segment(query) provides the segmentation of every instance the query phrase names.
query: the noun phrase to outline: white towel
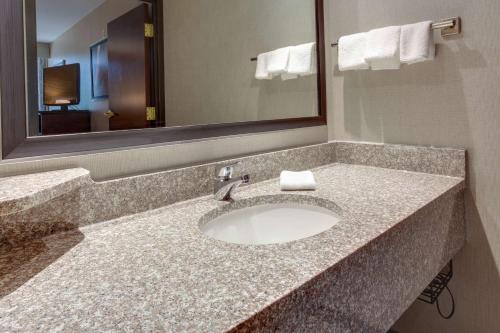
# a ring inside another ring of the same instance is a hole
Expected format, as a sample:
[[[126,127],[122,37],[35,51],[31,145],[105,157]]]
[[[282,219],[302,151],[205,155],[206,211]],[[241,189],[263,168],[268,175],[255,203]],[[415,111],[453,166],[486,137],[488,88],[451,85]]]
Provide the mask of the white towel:
[[[400,48],[401,26],[391,26],[386,28],[375,29],[368,32],[366,50],[365,55],[365,59],[370,65],[373,70],[398,69],[400,68]]]
[[[317,72],[316,67],[316,43],[312,42],[291,47],[290,52],[289,61],[287,69],[287,74],[293,74],[303,76],[313,75]]]
[[[288,65],[290,52],[290,47],[285,47],[269,52],[267,60],[267,70],[269,74],[273,75],[277,75],[285,73]]]
[[[262,53],[264,54],[259,54],[257,58],[257,66],[255,76],[256,79],[261,80],[269,80],[273,78],[273,76],[268,72],[267,67],[269,55],[269,53]]]
[[[339,55],[338,56],[339,71],[358,70],[369,69],[369,64],[365,60],[365,54],[367,38],[367,33],[359,33],[351,35],[344,36],[339,39],[338,48]]]
[[[401,30],[400,53],[400,59],[402,63],[412,64],[435,59],[435,49],[434,34],[431,29],[432,21],[427,21],[418,23],[402,26]]]
[[[286,171],[282,171],[280,177],[280,186],[282,191],[289,191],[312,190],[316,190],[317,185],[312,172],[310,171],[296,172]]]

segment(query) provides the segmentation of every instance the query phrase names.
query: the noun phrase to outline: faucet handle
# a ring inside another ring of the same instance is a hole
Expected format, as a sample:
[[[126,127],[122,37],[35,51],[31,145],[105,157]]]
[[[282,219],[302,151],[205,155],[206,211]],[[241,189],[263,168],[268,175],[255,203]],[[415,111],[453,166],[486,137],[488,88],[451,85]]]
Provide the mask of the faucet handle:
[[[219,179],[228,180],[232,178],[233,176],[234,171],[234,167],[239,164],[241,163],[239,162],[238,162],[225,166],[221,167],[217,172],[217,176]]]

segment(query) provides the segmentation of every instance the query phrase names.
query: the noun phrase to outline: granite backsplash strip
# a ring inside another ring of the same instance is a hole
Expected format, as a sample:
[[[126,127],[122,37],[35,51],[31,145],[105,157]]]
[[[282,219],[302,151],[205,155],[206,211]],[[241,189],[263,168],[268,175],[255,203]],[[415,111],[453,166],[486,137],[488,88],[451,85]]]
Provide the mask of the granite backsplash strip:
[[[229,162],[241,161],[240,169],[236,168],[236,172],[244,173],[250,175],[250,182],[255,183],[270,179],[279,177],[282,170],[299,171],[305,170],[325,165],[336,163],[335,148],[334,142],[312,146],[287,150],[230,160]],[[225,165],[228,161],[220,163],[215,163],[215,166]]]
[[[444,148],[384,144],[380,144],[349,142],[335,142],[336,150],[336,163],[355,164],[410,171],[420,172],[458,177],[465,178],[466,173],[465,164],[465,150]]]
[[[149,210],[213,193],[213,184],[216,168],[236,162],[241,162],[236,168],[236,174],[250,174],[251,184],[278,177],[282,170],[304,170],[335,163],[358,164],[462,177],[465,173],[465,152],[461,150],[356,143],[340,142],[327,143],[238,158],[230,160],[112,180],[103,182],[83,184],[64,195],[56,197],[37,206],[0,217],[0,244],[18,244],[31,239],[42,237],[46,235]]]

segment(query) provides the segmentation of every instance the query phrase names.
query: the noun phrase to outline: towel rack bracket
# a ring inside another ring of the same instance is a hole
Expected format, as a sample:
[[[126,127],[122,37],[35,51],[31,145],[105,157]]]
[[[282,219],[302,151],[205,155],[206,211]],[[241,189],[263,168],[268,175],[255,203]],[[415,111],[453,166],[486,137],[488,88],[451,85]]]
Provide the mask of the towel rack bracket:
[[[451,36],[458,35],[461,33],[462,27],[461,18],[459,17],[453,17],[433,24],[433,29],[440,29],[441,31],[441,36],[443,37],[447,37]]]

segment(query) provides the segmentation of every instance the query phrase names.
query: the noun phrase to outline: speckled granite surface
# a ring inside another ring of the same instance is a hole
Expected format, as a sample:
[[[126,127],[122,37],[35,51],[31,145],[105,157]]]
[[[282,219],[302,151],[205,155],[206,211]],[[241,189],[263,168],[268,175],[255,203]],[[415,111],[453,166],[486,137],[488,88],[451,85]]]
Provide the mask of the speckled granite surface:
[[[39,205],[88,184],[92,183],[88,170],[80,168],[70,169],[24,175],[10,177],[0,178],[0,216],[6,215],[22,211]]]
[[[226,161],[164,171],[96,183],[87,180],[89,185],[64,186],[65,196],[56,196],[61,188],[57,186],[27,199],[28,204],[23,204],[21,200],[8,210],[11,214],[0,216],[0,245],[14,245],[61,231],[66,231],[82,226],[148,210],[210,194],[213,190],[213,177],[217,166],[241,161],[238,172],[249,174],[253,183],[277,177],[282,170],[304,170],[336,162],[376,166],[404,170],[463,177],[465,173],[465,150],[395,145],[387,145],[347,142],[332,142],[327,143],[244,157]],[[46,174],[44,181],[53,185],[57,183],[61,177],[59,172],[72,174],[70,170]],[[27,179],[41,176],[28,174]],[[12,196],[16,193],[4,193]]]
[[[385,332],[439,270],[463,246],[465,233],[463,219],[463,179],[443,176],[345,164],[332,164],[314,170],[319,186],[316,192],[287,194],[291,201],[301,201],[302,196],[330,201],[340,208],[343,220],[331,229],[314,237],[281,245],[255,246],[234,245],[209,239],[199,232],[198,224],[205,214],[230,204],[216,202],[210,197],[203,197],[140,214],[53,235],[0,255],[0,331],[16,332],[53,331],[79,332],[90,331],[226,332]],[[276,179],[243,188],[235,197],[240,200],[254,200],[263,196],[278,195],[283,199]]]
[[[336,162],[341,163],[374,166],[378,167],[436,174],[460,177],[465,177],[466,173],[466,165],[465,160],[466,156],[466,152],[460,149],[440,148],[417,146],[351,142],[335,142]]]
[[[75,190],[62,197],[58,197],[43,204],[5,216],[0,216],[0,244],[19,244],[34,238],[39,238],[60,231],[66,231],[82,226],[148,210],[213,193],[213,179],[217,165],[225,165],[240,161],[237,172],[250,173],[253,183],[277,177],[283,169],[302,170],[332,163],[335,161],[335,146],[331,144],[321,144],[239,158],[233,160],[152,173],[91,184]],[[52,176],[58,177],[58,173],[47,178],[52,181]]]

